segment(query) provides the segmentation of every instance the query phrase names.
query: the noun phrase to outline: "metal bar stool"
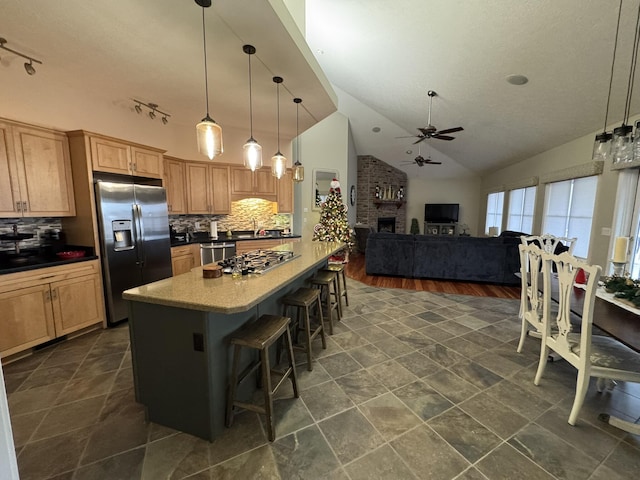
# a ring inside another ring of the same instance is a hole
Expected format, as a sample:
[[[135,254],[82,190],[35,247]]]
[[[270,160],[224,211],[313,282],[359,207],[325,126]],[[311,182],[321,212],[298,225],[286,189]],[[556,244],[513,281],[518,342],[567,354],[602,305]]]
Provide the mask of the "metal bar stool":
[[[233,362],[228,394],[226,410],[226,426],[230,428],[233,423],[234,407],[239,407],[266,415],[267,430],[269,441],[275,441],[275,429],[273,419],[273,395],[288,377],[291,380],[295,398],[299,397],[291,337],[289,326],[291,319],[285,316],[263,315],[255,322],[244,326],[234,333],[231,343],[234,347]],[[235,398],[237,389],[241,381],[261,367],[262,388],[264,393],[264,406],[239,401]],[[270,368],[269,347],[283,336],[285,337],[288,356],[288,366],[283,372]],[[251,363],[243,372],[238,375],[240,356],[240,351],[242,347],[252,348],[260,351],[259,359]],[[271,373],[281,375],[280,381],[272,388]]]
[[[322,348],[326,350],[326,343],[322,305],[320,299],[320,291],[317,289],[301,287],[293,293],[283,298],[282,302],[284,306],[283,315],[287,315],[289,307],[296,307],[296,344],[297,342],[297,334],[302,330],[305,334],[304,344],[300,346],[296,345],[293,348],[305,351],[307,355],[308,370],[312,372],[312,352],[311,343],[319,334],[322,342]],[[315,305],[318,312],[318,324],[312,332],[310,319],[311,321],[310,309]],[[301,311],[304,310],[304,315],[301,319]],[[305,324],[301,327],[300,325],[301,321]]]
[[[335,272],[326,270],[319,270],[316,274],[310,281],[312,285],[318,287],[320,291],[320,298],[324,303],[328,313],[327,314],[329,322],[329,334],[333,336],[333,311],[336,310],[339,320],[341,317],[340,299],[338,295],[338,288],[337,275]],[[332,295],[335,300],[336,301],[332,301]]]
[[[338,277],[338,292],[340,300],[340,314],[342,317],[342,297],[344,297],[346,306],[349,306],[347,287],[346,276],[345,272],[346,268],[345,264],[329,264],[326,269],[327,270],[335,272]]]

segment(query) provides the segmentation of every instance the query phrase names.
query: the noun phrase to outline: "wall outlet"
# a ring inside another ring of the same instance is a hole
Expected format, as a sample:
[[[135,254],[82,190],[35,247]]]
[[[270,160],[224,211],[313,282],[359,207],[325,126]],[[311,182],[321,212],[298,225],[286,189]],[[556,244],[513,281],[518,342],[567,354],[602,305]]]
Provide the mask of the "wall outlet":
[[[601,235],[606,236],[611,236],[611,228],[606,227],[602,227],[601,230]]]

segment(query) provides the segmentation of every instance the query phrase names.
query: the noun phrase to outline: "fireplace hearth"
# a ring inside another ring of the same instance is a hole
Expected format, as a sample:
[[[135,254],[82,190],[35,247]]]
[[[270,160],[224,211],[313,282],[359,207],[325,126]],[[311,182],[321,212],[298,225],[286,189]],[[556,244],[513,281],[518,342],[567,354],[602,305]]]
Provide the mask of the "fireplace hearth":
[[[378,232],[382,232],[395,233],[396,217],[378,217]]]

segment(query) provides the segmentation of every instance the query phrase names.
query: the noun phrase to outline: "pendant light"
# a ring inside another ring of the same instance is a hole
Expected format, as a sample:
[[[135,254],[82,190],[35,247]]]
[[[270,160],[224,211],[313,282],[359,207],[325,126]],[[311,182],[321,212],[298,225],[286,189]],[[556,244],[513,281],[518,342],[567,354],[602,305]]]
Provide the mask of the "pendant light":
[[[279,85],[283,82],[283,78],[278,76],[273,77],[273,82],[276,83],[277,97],[277,145],[278,149],[276,153],[272,158],[272,166],[271,164],[272,174],[279,179],[283,176],[286,170],[286,158],[280,151],[280,145],[279,116]]]
[[[205,8],[211,7],[211,0],[194,0],[202,9],[202,20],[203,36],[204,58],[205,84],[206,108],[206,116],[196,127],[198,150],[201,154],[206,155],[211,161],[215,156],[223,153],[223,149],[222,128],[210,117],[209,112],[208,79],[206,44],[205,17]]]
[[[304,168],[300,161],[300,147],[299,124],[299,105],[303,100],[299,98],[294,98],[293,100],[296,105],[296,143],[297,147],[296,152],[296,160],[293,166],[293,182],[302,182],[304,179]]]
[[[256,53],[255,47],[251,45],[243,45],[243,51],[248,55],[249,75],[249,95],[250,117],[250,137],[244,145],[243,148],[243,158],[245,167],[253,171],[262,167],[262,148],[258,142],[253,138],[252,121],[252,86],[251,63],[251,55]]]

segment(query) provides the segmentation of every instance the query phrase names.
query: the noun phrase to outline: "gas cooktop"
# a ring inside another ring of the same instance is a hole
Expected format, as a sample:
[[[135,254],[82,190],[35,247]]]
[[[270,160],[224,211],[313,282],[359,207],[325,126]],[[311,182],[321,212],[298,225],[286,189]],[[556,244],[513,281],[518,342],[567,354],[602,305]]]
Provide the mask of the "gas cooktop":
[[[218,262],[219,265],[222,266],[225,273],[231,273],[236,261],[240,261],[242,265],[243,274],[252,273],[262,274],[286,262],[294,259],[300,256],[291,251],[259,250],[255,250]]]

